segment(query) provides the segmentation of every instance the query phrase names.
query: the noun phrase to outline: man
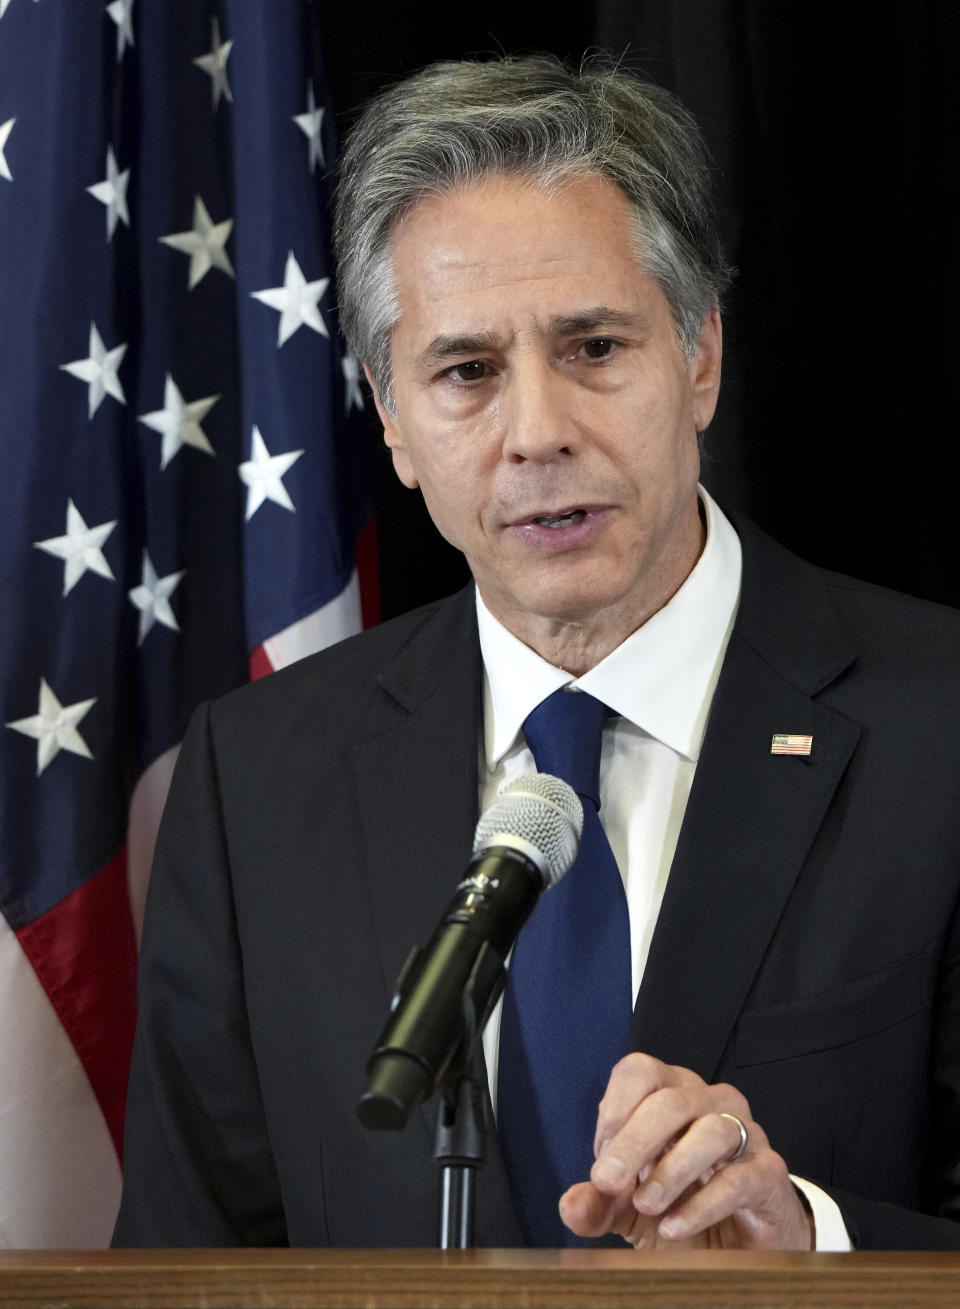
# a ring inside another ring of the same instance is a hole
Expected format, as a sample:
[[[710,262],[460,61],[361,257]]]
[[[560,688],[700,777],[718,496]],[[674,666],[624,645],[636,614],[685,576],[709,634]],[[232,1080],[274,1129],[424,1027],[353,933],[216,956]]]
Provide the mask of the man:
[[[478,1240],[490,1245],[614,1236],[638,1246],[960,1246],[960,996],[958,615],[810,569],[744,523],[735,530],[698,485],[698,437],[713,415],[720,378],[722,261],[710,214],[706,168],[693,124],[666,94],[606,68],[575,74],[546,59],[435,66],[368,106],[346,152],[337,228],[343,325],[369,376],[398,476],[422,491],[437,528],[466,554],[477,589],[402,618],[201,711],[186,740],[160,839],[143,945],[140,1024],[130,1090],[125,1191],[115,1239],[125,1244],[431,1245],[435,1223],[428,1112],[399,1137],[364,1132],[354,1116],[364,1065],[407,948],[428,936],[468,856],[473,822],[504,780],[535,768],[541,705],[599,702],[611,711],[598,738],[601,839],[623,880],[589,900],[572,940],[619,895],[622,951],[598,937],[599,966],[565,992],[543,1052],[539,1017],[566,963],[549,952],[529,967],[530,945],[567,881],[543,898],[518,943],[505,1003],[484,1037],[498,1137],[479,1187]],[[608,1015],[607,974],[622,971],[630,992],[604,1068],[580,1056]],[[550,1137],[573,1099],[590,1127]]]

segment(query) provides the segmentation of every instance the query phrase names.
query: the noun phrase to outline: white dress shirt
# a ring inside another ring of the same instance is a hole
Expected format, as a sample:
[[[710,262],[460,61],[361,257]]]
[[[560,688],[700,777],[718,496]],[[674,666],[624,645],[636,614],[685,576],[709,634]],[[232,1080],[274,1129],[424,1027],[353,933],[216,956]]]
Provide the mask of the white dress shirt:
[[[483,812],[505,783],[536,768],[521,731],[526,716],[545,698],[565,685],[587,692],[608,705],[615,715],[604,726],[600,767],[601,821],[624,882],[630,923],[633,995],[638,992],[684,816],[719,674],[737,611],[742,567],[740,542],[732,526],[704,489],[699,489],[707,536],[699,561],[671,601],[580,679],[547,662],[495,620],[477,593],[479,635],[484,667],[484,729],[480,776],[480,807]],[[836,1204],[813,1184],[794,1178],[810,1203],[816,1224],[818,1250],[850,1250],[850,1242]],[[500,1012],[499,1004],[482,1036],[493,1102],[496,1107]]]

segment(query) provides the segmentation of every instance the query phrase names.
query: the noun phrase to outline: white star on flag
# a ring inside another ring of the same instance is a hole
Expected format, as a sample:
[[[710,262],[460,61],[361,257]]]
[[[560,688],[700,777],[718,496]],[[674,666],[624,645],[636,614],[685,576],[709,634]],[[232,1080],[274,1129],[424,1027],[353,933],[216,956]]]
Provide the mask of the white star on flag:
[[[93,755],[77,730],[77,725],[96,702],[94,698],[63,707],[45,679],[41,677],[37,715],[7,723],[6,727],[37,740],[37,777],[41,774],[62,749],[92,760]]]
[[[112,146],[107,146],[106,165],[107,176],[105,180],[87,187],[86,190],[106,207],[107,242],[112,239],[119,218],[126,226],[130,225],[129,213],[126,198],[126,193],[130,175],[130,169],[119,172],[114,152]]]
[[[362,392],[359,383],[360,370],[356,358],[350,353],[346,353],[343,358],[341,364],[345,387],[346,397],[346,411],[348,415],[354,405],[361,411],[365,408]]]
[[[221,42],[218,21],[216,17],[211,19],[212,36],[212,48],[209,54],[195,58],[193,62],[212,78],[213,111],[217,110],[222,94],[232,104],[233,98],[227,75],[227,64],[233,41]]]
[[[250,293],[252,297],[281,313],[277,344],[279,349],[303,324],[325,336],[329,335],[317,303],[330,283],[327,277],[308,283],[292,251],[287,256],[283,286]]]
[[[5,150],[6,144],[16,120],[15,118],[11,118],[0,126],[0,176],[11,182],[13,177],[5,156]]]
[[[88,418],[92,419],[107,393],[123,404],[127,404],[117,372],[127,348],[126,343],[107,351],[95,324],[91,322],[89,341],[89,358],[61,365],[61,369],[82,381],[88,383]]]
[[[63,596],[67,595],[88,569],[109,580],[115,580],[101,548],[116,526],[117,520],[89,528],[72,500],[68,498],[66,516],[66,535],[35,542],[35,547],[64,561],[64,577]]]
[[[282,481],[283,476],[304,453],[303,449],[273,456],[269,454],[258,427],[254,425],[252,431],[252,444],[251,459],[240,464],[238,470],[239,476],[248,488],[245,520],[249,521],[263,503],[268,499],[295,513],[295,508]]]
[[[307,136],[309,145],[308,153],[309,171],[313,173],[317,164],[321,166],[325,164],[321,136],[321,127],[325,110],[317,107],[312,79],[308,82],[307,101],[307,112],[293,116],[293,120]]]
[[[113,0],[107,6],[106,11],[117,27],[117,62],[121,61],[127,45],[133,48],[134,40],[132,25],[132,11],[134,0]]]
[[[171,375],[166,374],[163,409],[139,416],[139,421],[162,435],[161,460],[161,470],[165,469],[175,454],[186,444],[211,455],[215,453],[200,424],[220,397],[216,395],[186,403]]]
[[[12,0],[0,0],[0,18],[2,18],[10,4]],[[38,2],[38,0],[34,0],[34,4]]]
[[[190,255],[188,289],[192,290],[213,267],[221,270],[232,278],[236,275],[225,249],[225,244],[232,230],[233,218],[214,225],[201,197],[195,198],[192,230],[159,237],[160,241],[174,249]]]
[[[184,570],[159,578],[149,557],[148,551],[144,548],[141,584],[131,589],[128,594],[131,601],[140,611],[138,638],[138,646],[142,644],[156,621],[175,632],[180,630],[169,602],[169,598],[185,574]]]

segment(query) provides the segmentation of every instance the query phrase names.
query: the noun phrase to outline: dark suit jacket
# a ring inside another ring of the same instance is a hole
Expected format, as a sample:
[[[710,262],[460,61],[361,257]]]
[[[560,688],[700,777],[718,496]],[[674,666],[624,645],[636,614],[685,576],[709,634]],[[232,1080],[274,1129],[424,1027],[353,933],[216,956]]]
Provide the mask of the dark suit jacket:
[[[201,710],[188,733],[161,831],[142,949],[140,1017],[128,1107],[125,1186],[115,1240],[126,1245],[434,1245],[437,1180],[432,1159],[433,1106],[424,1107],[402,1134],[367,1132],[354,1114],[366,1057],[386,1015],[394,978],[410,946],[428,939],[468,858],[477,812],[481,669],[471,591],[348,641]],[[742,524],[744,589],[633,1021],[632,1046],[739,1087],[792,1171],[836,1196],[857,1245],[960,1248],[960,880],[960,614],[820,572]],[[479,1184],[478,1243],[503,1246],[522,1244],[495,1138]],[[774,732],[812,734],[810,759],[771,755]]]

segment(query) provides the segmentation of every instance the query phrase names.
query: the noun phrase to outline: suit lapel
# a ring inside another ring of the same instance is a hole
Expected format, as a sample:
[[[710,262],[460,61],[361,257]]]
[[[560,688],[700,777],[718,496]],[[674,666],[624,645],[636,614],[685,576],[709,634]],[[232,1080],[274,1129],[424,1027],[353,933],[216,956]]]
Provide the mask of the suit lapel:
[[[356,795],[377,936],[384,971],[385,999],[392,995],[393,984],[410,946],[427,942],[453,892],[470,853],[477,814],[478,729],[481,688],[480,661],[471,593],[458,595],[430,615],[397,657],[378,676],[385,698],[384,730],[355,744],[352,752]]]
[[[478,806],[479,726],[482,720],[482,675],[472,587],[435,609],[402,651],[381,673],[379,680],[387,700],[384,731],[356,743],[352,751],[355,786],[375,928],[384,980],[384,1021],[398,973],[412,945],[426,945],[451,897],[470,856]],[[486,1247],[524,1244],[513,1211],[506,1174],[498,1150],[492,1116],[489,1112],[488,1163],[477,1185],[477,1241]],[[422,1150],[432,1151],[437,1105],[433,1098],[410,1123],[406,1131],[420,1133]],[[486,1096],[486,1072],[478,1046],[479,1075]]]
[[[711,1081],[795,881],[855,747],[860,728],[815,698],[855,658],[831,611],[819,574],[775,546],[747,525],[738,525],[744,548],[744,577],[741,605],[713,703],[705,741],[638,998],[631,1034],[631,1047],[689,1068]],[[772,755],[771,737],[780,732],[813,736],[810,758]]]

